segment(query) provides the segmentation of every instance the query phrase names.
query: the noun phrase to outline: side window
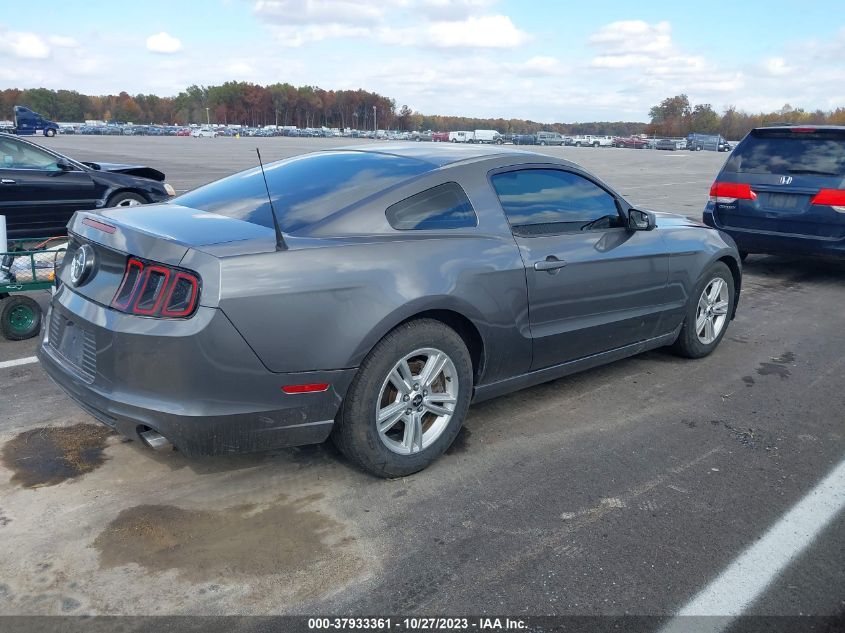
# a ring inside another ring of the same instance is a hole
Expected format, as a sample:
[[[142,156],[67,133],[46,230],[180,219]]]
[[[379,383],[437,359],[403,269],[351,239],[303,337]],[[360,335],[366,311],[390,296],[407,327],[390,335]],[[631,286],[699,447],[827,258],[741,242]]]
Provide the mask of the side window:
[[[549,169],[528,169],[497,174],[492,177],[492,183],[514,233],[526,235],[606,229],[624,226],[614,197],[591,181],[571,172]]]
[[[12,169],[57,170],[56,158],[52,155],[26,143],[20,142],[15,139],[3,138],[0,142],[0,167]]]
[[[449,229],[473,227],[477,226],[477,217],[473,208],[463,189],[457,183],[451,182],[431,188],[392,205],[386,209],[387,220],[394,229],[401,230]]]

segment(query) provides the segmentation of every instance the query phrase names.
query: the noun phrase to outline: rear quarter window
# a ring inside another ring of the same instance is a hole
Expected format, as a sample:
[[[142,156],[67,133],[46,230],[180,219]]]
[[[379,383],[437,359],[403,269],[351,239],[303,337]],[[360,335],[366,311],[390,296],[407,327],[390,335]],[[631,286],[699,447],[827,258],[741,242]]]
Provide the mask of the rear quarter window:
[[[753,132],[741,142],[725,165],[725,171],[736,173],[775,174],[804,174],[830,176],[845,176],[845,131],[836,131],[808,133],[798,133],[786,131],[758,131]]]
[[[260,169],[254,168],[206,185],[174,199],[172,203],[273,228],[273,221],[267,194],[269,188],[281,229],[288,234],[310,226],[351,205],[431,170],[432,165],[415,159],[372,152],[340,151],[321,152],[299,156],[265,165],[267,189]]]
[[[431,188],[392,205],[386,209],[386,216],[390,225],[396,230],[422,230],[468,228],[477,226],[477,216],[463,189],[457,183],[451,182]]]

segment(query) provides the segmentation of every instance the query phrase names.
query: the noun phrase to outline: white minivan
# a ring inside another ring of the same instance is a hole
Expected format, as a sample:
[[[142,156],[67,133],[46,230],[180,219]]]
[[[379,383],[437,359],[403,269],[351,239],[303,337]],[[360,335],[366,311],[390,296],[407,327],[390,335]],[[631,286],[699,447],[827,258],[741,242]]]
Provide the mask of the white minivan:
[[[454,131],[449,133],[449,141],[455,143],[463,143],[468,142],[470,137],[471,137],[472,133],[467,131]]]

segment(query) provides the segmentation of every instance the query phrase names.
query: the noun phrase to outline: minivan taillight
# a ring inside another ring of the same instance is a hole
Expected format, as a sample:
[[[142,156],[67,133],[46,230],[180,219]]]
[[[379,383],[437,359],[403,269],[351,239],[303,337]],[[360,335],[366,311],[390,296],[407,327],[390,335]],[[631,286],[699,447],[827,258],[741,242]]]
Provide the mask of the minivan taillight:
[[[845,213],[845,190],[829,189],[822,189],[811,199],[811,204],[816,205],[826,205],[831,206],[836,212]]]
[[[730,204],[739,199],[744,200],[755,200],[757,195],[751,188],[750,184],[722,182],[713,182],[710,191],[710,201],[716,203]]]
[[[131,256],[127,263],[122,281],[111,303],[111,307],[124,313],[145,316],[171,318],[187,318],[193,314],[199,299],[200,281],[197,275],[189,271],[173,268],[157,263],[145,261]]]

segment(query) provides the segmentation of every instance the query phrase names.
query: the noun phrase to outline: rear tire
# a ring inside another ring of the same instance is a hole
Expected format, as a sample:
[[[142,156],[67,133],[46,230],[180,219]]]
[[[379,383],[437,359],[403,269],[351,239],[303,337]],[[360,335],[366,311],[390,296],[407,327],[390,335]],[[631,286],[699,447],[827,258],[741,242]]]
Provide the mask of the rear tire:
[[[471,397],[473,377],[471,358],[464,342],[456,332],[439,321],[428,319],[419,319],[400,325],[384,337],[365,358],[352,382],[336,419],[331,437],[338,449],[351,461],[364,470],[378,477],[391,478],[409,475],[425,468],[442,455],[453,442],[463,423]],[[424,368],[431,362],[436,370],[430,380],[426,380]],[[433,413],[427,406],[434,407],[445,414]],[[444,363],[440,369],[435,368],[438,362]]]
[[[42,317],[42,312],[39,304],[30,297],[21,295],[13,295],[0,300],[0,332],[6,340],[18,341],[35,337],[40,332]]]
[[[729,268],[723,262],[716,262],[701,276],[694,289],[687,307],[687,313],[680,333],[671,349],[680,356],[692,359],[701,358],[710,354],[719,344],[728,328],[735,303],[735,289],[733,276]],[[710,330],[706,323],[710,319]]]

